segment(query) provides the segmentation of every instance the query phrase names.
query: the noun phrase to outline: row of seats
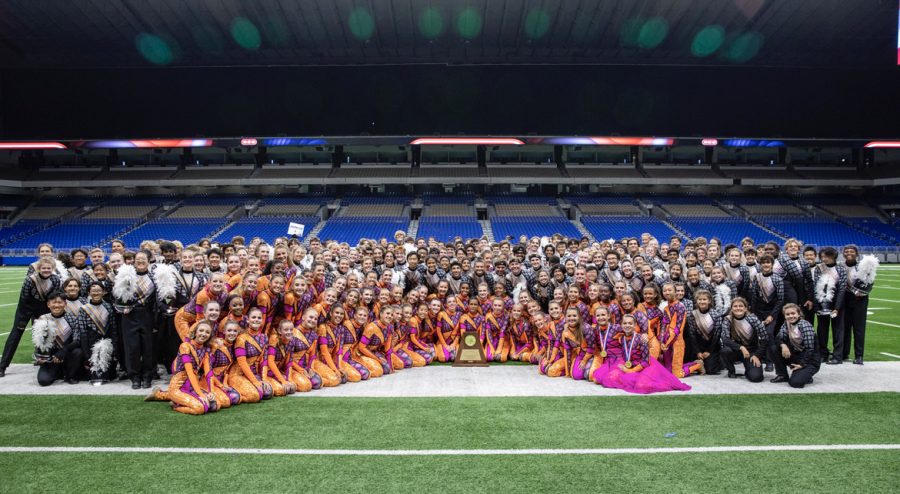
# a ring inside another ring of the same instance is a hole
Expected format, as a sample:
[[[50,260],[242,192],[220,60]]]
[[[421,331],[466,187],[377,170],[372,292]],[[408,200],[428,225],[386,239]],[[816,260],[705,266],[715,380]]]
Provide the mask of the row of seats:
[[[493,231],[494,239],[498,241],[510,236],[517,240],[524,234],[530,237],[535,236],[550,236],[557,233],[567,237],[579,238],[583,235],[571,222],[561,216],[547,216],[539,219],[511,218],[496,218],[491,220],[491,226]]]
[[[400,216],[403,212],[404,206],[400,204],[354,204],[343,207],[343,217],[385,217]]]
[[[122,232],[135,223],[135,221],[100,219],[75,219],[62,222],[38,233],[13,242],[3,247],[10,249],[36,249],[40,243],[48,242],[61,250],[67,250],[80,247],[89,247],[95,245],[101,241]]]
[[[154,210],[157,206],[150,205],[148,206],[105,206],[93,211],[84,217],[90,219],[111,219],[115,218],[129,220],[140,219]]]
[[[138,247],[143,240],[176,239],[187,245],[198,241],[203,238],[208,238],[225,223],[225,219],[192,219],[160,218],[148,222],[135,229],[121,237],[126,246],[133,249]]]
[[[459,236],[464,239],[475,238],[481,238],[484,233],[481,224],[474,218],[470,216],[425,216],[420,219],[417,233],[417,237],[426,239],[430,238],[434,238],[440,241],[447,241]]]
[[[896,244],[871,236],[844,224],[829,219],[811,218],[759,217],[759,221],[773,230],[782,232],[787,236],[797,238],[806,243],[822,246],[840,246],[852,243],[862,246],[888,246]]]
[[[243,236],[248,243],[253,237],[260,237],[269,242],[273,242],[275,238],[288,236],[287,232],[290,223],[299,223],[304,225],[304,233],[302,238],[306,238],[307,234],[319,223],[319,218],[310,216],[293,217],[276,219],[269,217],[245,217],[237,220],[218,234],[215,239],[220,242],[230,242],[234,236]]]
[[[581,220],[586,229],[598,240],[613,239],[617,240],[627,237],[640,238],[641,234],[646,232],[658,239],[660,243],[667,242],[676,232],[663,222],[654,217],[638,217],[588,216],[582,216]]]
[[[693,238],[701,236],[707,238],[717,237],[725,244],[733,243],[738,246],[743,238],[750,237],[756,242],[770,241],[774,236],[765,230],[742,218],[732,217],[683,218],[669,217],[670,221]]]
[[[391,240],[397,230],[407,232],[409,224],[409,220],[399,217],[373,217],[359,218],[337,217],[329,220],[317,236],[322,239],[330,239],[355,245],[361,238],[374,239],[386,238]]]
[[[203,218],[222,218],[235,208],[235,203],[227,205],[189,205],[183,206],[177,209],[168,216],[169,218],[178,219]]]

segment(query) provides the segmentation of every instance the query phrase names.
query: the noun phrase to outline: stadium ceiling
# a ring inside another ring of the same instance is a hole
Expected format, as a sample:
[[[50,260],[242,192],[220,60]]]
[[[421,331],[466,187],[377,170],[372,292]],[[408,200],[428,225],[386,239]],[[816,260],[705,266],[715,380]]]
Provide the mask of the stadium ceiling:
[[[884,68],[896,64],[897,0],[366,0],[5,0],[0,3],[0,68],[49,68],[355,65],[402,64],[634,64]]]

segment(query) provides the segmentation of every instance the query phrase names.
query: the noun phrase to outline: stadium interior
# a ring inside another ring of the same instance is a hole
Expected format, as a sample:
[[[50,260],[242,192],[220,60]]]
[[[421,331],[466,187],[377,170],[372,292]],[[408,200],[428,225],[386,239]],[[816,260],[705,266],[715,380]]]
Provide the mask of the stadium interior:
[[[0,252],[6,265],[29,264],[39,243],[47,241],[63,249],[105,247],[117,237],[134,246],[145,240],[178,237],[188,244],[205,238],[224,243],[236,235],[271,239],[285,234],[289,222],[305,224],[305,234],[355,244],[362,238],[391,238],[398,229],[412,236],[446,241],[456,237],[498,240],[523,234],[548,236],[554,233],[599,240],[649,232],[658,238],[720,237],[725,243],[738,243],[745,235],[757,240],[796,238],[816,246],[856,244],[887,262],[897,262],[900,243],[900,203],[895,195],[900,179],[900,151],[874,143],[847,143],[842,147],[793,146],[786,142],[730,139],[679,140],[654,138],[631,139],[636,145],[488,144],[445,144],[437,137],[434,144],[329,145],[327,138],[317,139],[318,145],[290,146],[288,137],[189,141],[199,147],[114,148],[118,141],[96,143],[112,147],[2,151],[5,194],[0,197]],[[574,138],[530,138],[550,142],[571,142]],[[165,140],[156,146],[185,143]],[[502,143],[510,138],[485,139]],[[401,142],[401,138],[379,140]]]

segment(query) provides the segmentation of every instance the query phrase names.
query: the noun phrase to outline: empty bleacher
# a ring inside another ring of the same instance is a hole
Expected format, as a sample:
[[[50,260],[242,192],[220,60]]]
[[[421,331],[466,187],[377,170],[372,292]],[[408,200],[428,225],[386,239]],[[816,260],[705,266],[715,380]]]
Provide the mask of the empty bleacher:
[[[35,249],[41,243],[48,242],[58,249],[65,250],[81,247],[90,247],[96,245],[125,230],[136,222],[134,220],[108,219],[73,219],[62,222],[47,229],[12,242],[3,247],[7,249]]]
[[[613,196],[595,197],[585,196],[583,197],[572,197],[568,199],[573,203],[575,203],[584,215],[636,216],[639,216],[643,214],[641,210],[635,203],[633,198],[625,196]]]
[[[248,217],[240,218],[217,234],[215,239],[220,243],[228,243],[235,236],[244,236],[248,243],[253,237],[259,237],[271,244],[278,237],[287,237],[288,223],[299,223],[305,225],[303,239],[318,223],[320,218],[309,216],[292,216],[288,218],[258,217]]]
[[[743,238],[748,237],[759,243],[776,238],[773,234],[757,226],[745,219],[733,217],[681,217],[679,218],[668,218],[671,222],[684,231],[692,238],[703,236],[708,239],[715,237],[721,239],[725,244],[732,243],[739,245]]]
[[[549,236],[558,233],[569,238],[579,238],[583,235],[572,223],[562,216],[544,216],[538,219],[524,215],[516,215],[520,217],[496,217],[491,220],[491,226],[495,240],[499,241],[509,236],[517,240],[521,235],[534,236]]]
[[[433,238],[439,241],[448,241],[458,236],[464,239],[477,238],[481,238],[484,234],[481,224],[472,215],[462,215],[458,216],[448,215],[442,215],[432,216],[424,216],[420,219],[417,233],[417,237],[426,239]]]
[[[91,219],[115,219],[136,220],[144,217],[158,207],[154,205],[144,206],[115,206],[105,206],[91,212],[84,218]]]
[[[328,220],[318,235],[319,238],[346,242],[354,246],[362,238],[377,240],[381,238],[393,239],[395,232],[400,231],[406,232],[409,225],[409,220],[401,217],[382,217],[373,216],[369,217],[338,217]]]
[[[281,198],[267,198],[263,200],[254,214],[258,216],[304,216],[308,217],[314,215],[318,210],[326,201],[321,198],[296,198],[285,197]]]
[[[727,212],[712,203],[709,198],[702,196],[662,196],[651,198],[653,203],[659,205],[667,211],[674,217],[716,217],[723,218],[731,216]]]
[[[772,230],[782,232],[785,236],[797,238],[806,243],[821,246],[832,246],[839,247],[850,243],[854,243],[861,246],[883,246],[896,245],[890,242],[864,233],[849,226],[830,219],[818,218],[774,217],[759,217],[758,220]]]
[[[660,220],[654,217],[596,216],[582,216],[581,221],[587,230],[599,241],[611,238],[617,240],[628,237],[639,238],[643,232],[649,233],[661,243],[668,242],[672,235],[677,235],[677,232]]]
[[[40,206],[26,209],[20,218],[26,220],[52,220],[57,219],[70,213],[76,208],[68,206],[50,207],[41,207]]]
[[[120,237],[129,248],[136,248],[143,240],[176,239],[186,245],[195,243],[202,238],[208,238],[222,226],[227,221],[223,219],[159,218],[148,222]]]

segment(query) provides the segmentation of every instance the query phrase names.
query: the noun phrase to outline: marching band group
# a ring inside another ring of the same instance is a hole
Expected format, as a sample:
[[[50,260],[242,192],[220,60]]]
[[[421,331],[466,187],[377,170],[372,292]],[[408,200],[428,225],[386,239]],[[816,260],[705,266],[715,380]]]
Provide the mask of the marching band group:
[[[259,238],[212,246],[207,239],[186,247],[177,241],[146,241],[133,253],[120,241],[112,241],[110,254],[98,249],[56,253],[49,244],[39,246],[39,259],[29,267],[0,364],[2,378],[30,321],[40,386],[62,379],[71,384],[87,379],[97,386],[114,379],[130,379],[133,388],[150,388],[154,380],[169,374],[169,388],[152,390],[147,400],[168,400],[179,413],[199,414],[292,393],[368,380],[405,369],[456,360],[461,337],[476,336],[490,362],[513,360],[535,364],[542,375],[576,379],[637,393],[691,389],[681,380],[693,374],[739,375],[735,364],[741,362],[743,378],[755,383],[774,371],[771,381],[799,388],[811,383],[822,362],[837,365],[849,359],[852,344],[854,364],[863,364],[868,295],[874,284],[877,259],[854,246],[814,248],[793,240],[758,244],[747,237],[739,246],[701,237],[685,243],[677,235],[662,243],[650,235],[597,242],[582,239],[523,237],[491,243],[485,239],[442,241],[409,238],[399,231],[393,240],[361,240],[357,246],[311,238],[306,247],[297,238],[279,238],[271,245]]]

